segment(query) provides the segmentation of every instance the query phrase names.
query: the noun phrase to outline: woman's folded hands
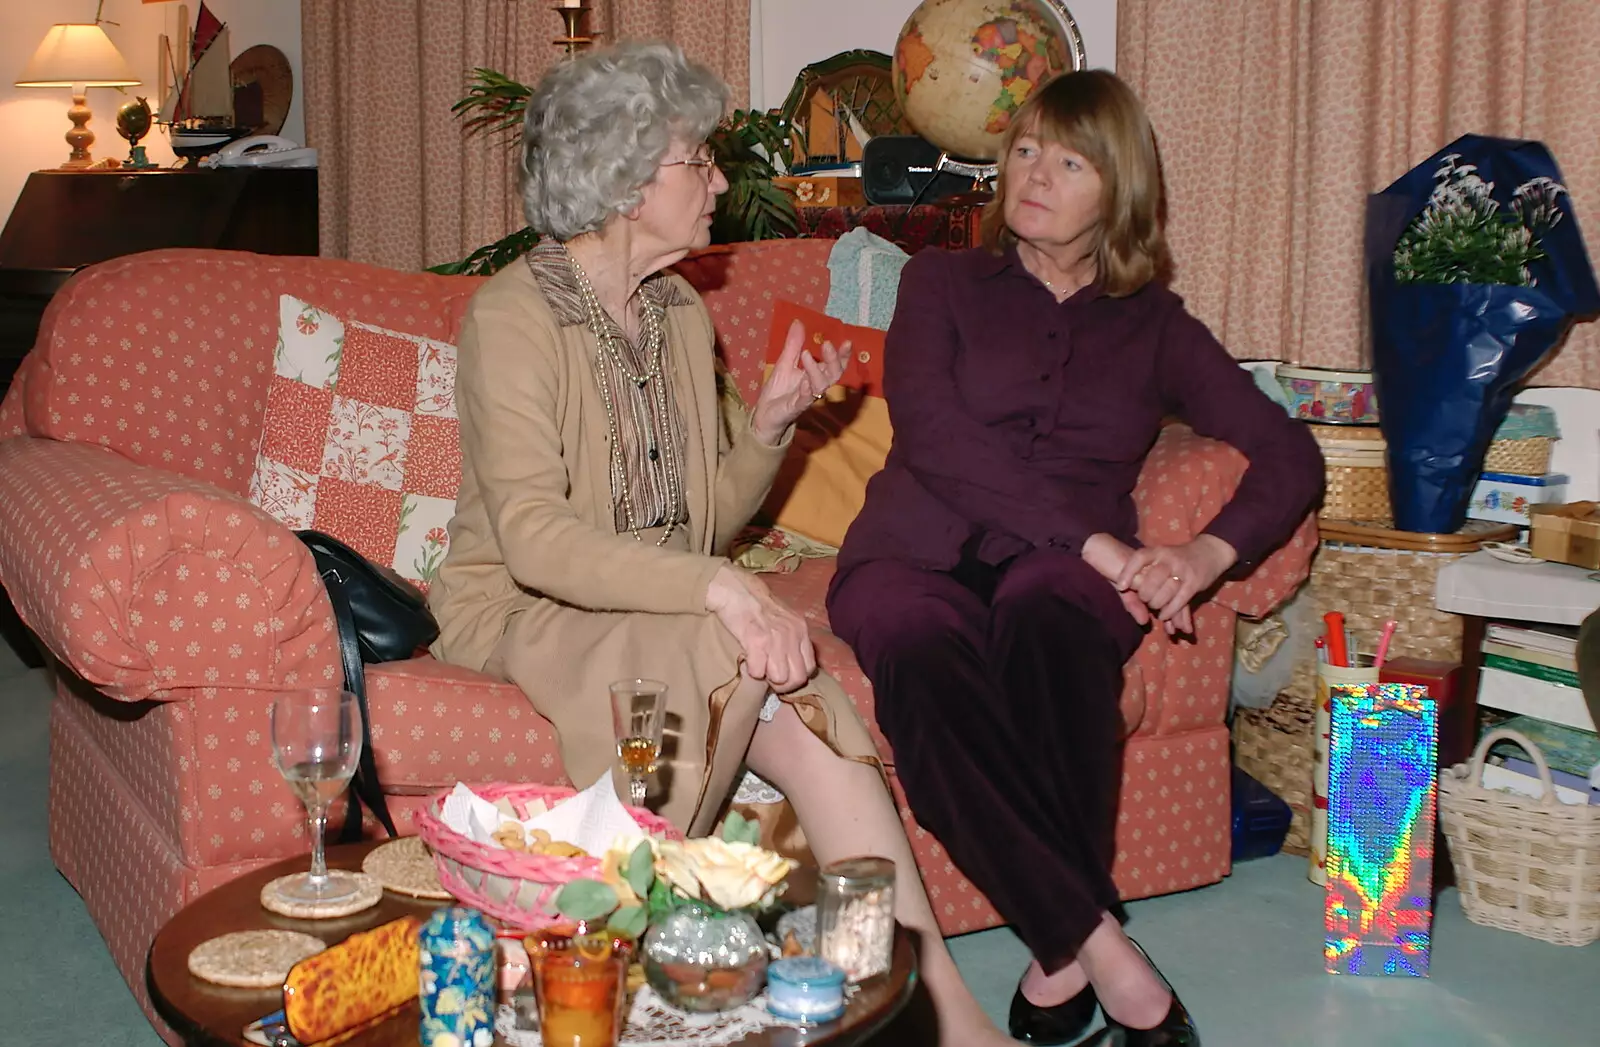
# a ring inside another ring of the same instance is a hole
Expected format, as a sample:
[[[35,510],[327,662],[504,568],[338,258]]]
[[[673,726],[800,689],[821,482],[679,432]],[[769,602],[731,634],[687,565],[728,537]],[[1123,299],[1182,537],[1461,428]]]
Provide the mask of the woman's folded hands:
[[[765,680],[775,693],[787,693],[801,687],[816,670],[815,651],[805,620],[778,600],[758,577],[726,564],[714,576],[708,587],[705,601],[707,610],[716,616],[739,644],[745,656],[745,669],[752,678]]]
[[[1140,625],[1158,620],[1169,635],[1194,633],[1191,604],[1195,597],[1209,590],[1237,560],[1237,554],[1229,543],[1207,533],[1181,545],[1147,545],[1135,550],[1108,534],[1098,532],[1083,543],[1082,558],[1116,586],[1125,607]]]

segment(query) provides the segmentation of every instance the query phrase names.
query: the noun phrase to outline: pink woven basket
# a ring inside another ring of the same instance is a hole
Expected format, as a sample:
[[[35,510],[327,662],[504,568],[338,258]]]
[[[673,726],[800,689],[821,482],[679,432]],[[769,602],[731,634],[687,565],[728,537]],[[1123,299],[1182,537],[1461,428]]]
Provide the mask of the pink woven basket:
[[[420,837],[432,850],[441,885],[459,900],[513,926],[532,931],[554,924],[560,919],[547,911],[560,887],[575,879],[600,877],[602,861],[596,857],[562,858],[518,852],[478,843],[446,826],[439,817],[449,790],[436,795],[414,818]],[[529,803],[540,798],[551,806],[575,794],[572,788],[528,784],[494,783],[473,788],[476,794],[492,803],[505,798],[522,817]],[[647,834],[663,838],[681,840],[682,836],[668,821],[641,808],[629,808],[629,812]]]

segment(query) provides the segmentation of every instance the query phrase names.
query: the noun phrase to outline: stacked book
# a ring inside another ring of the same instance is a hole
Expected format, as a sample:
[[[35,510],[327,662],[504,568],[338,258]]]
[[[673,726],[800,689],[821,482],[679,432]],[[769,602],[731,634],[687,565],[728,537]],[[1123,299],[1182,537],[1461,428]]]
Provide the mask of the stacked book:
[[[1600,739],[1578,683],[1576,628],[1556,626],[1534,627],[1494,623],[1487,627],[1478,697],[1479,707],[1512,715],[1485,717],[1491,726],[1510,727],[1529,737],[1543,752],[1557,786],[1558,797],[1566,802],[1600,804]],[[1486,768],[1485,785],[1536,795],[1541,791],[1537,769],[1520,747],[1502,741],[1491,752],[1491,767]]]

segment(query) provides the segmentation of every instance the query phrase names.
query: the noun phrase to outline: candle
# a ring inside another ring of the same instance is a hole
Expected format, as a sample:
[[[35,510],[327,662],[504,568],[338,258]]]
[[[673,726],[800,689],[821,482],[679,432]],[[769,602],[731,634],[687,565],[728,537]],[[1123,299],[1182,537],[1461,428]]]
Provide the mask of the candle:
[[[820,958],[806,956],[781,959],[769,965],[767,976],[768,1009],[778,1017],[805,1023],[817,1023],[831,1021],[843,1014],[845,973],[837,966]]]

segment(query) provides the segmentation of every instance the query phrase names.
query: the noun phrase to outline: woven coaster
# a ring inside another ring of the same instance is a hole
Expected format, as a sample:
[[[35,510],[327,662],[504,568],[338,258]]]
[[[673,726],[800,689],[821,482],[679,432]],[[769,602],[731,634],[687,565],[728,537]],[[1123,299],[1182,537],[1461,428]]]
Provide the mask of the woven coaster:
[[[385,889],[417,898],[433,900],[448,900],[453,896],[441,886],[432,854],[418,836],[410,836],[397,839],[381,845],[369,853],[363,861],[362,870],[378,880]]]
[[[198,978],[219,985],[243,988],[274,988],[282,985],[291,968],[300,961],[324,950],[327,946],[321,939],[302,933],[280,930],[253,930],[226,934],[200,944],[188,956],[187,965],[190,972]]]
[[[378,880],[364,873],[340,869],[329,869],[328,875],[331,882],[354,885],[357,889],[355,895],[332,902],[304,902],[284,897],[278,889],[281,884],[297,879],[303,874],[297,873],[275,879],[262,888],[260,899],[263,908],[279,915],[297,919],[329,919],[351,915],[372,907],[382,899],[383,889]]]

